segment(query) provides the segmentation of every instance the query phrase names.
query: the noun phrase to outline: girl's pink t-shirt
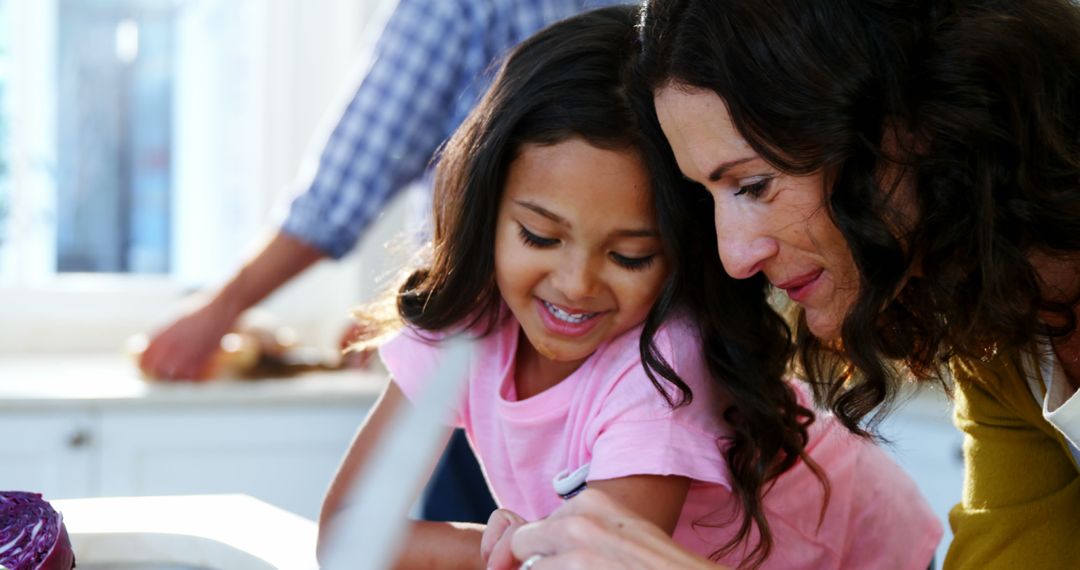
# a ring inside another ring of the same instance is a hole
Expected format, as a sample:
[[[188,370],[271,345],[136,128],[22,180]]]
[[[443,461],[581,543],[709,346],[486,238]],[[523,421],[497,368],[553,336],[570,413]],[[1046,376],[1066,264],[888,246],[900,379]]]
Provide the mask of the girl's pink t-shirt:
[[[732,432],[717,413],[726,407],[706,368],[696,333],[685,322],[668,322],[655,337],[660,353],[694,393],[692,403],[672,410],[645,374],[638,350],[640,326],[604,343],[581,367],[557,385],[524,401],[517,398],[514,379],[514,360],[521,333],[516,320],[506,317],[496,330],[474,342],[467,387],[454,424],[465,429],[498,504],[532,521],[547,516],[563,502],[552,482],[587,465],[589,481],[637,475],[677,475],[693,480],[674,535],[676,542],[707,557],[734,534],[736,524],[726,524],[739,503],[731,491],[730,477],[723,451]],[[833,568],[926,569],[943,530],[911,479],[876,446],[849,434],[830,416],[819,412],[807,451],[830,478],[829,504],[822,518],[823,487],[802,461],[778,479],[763,501],[775,544],[762,569],[828,569]],[[406,329],[380,348],[381,357],[405,396],[415,399],[441,361],[440,335]],[[719,561],[736,566],[758,537],[752,533],[750,542]],[[676,402],[681,394],[662,378],[661,383]]]

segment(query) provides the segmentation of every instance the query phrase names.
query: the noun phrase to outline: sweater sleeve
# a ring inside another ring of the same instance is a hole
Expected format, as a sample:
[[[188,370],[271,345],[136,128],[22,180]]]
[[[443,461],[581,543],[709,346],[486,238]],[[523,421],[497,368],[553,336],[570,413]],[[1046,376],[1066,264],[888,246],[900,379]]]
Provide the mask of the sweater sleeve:
[[[956,392],[955,421],[964,434],[965,476],[962,500],[949,514],[954,536],[945,564],[945,569],[1048,568],[1075,567],[1080,561],[1080,477],[1059,434],[1045,421],[1022,376],[1018,357],[1000,357],[993,362],[959,361],[953,363]]]

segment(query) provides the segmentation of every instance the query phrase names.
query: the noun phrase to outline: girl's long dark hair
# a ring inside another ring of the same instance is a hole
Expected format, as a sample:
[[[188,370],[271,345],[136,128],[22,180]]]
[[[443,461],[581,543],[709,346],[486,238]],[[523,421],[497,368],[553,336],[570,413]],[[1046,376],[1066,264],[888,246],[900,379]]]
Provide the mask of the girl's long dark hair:
[[[436,173],[435,224],[430,263],[409,275],[395,296],[398,315],[413,327],[429,331],[466,328],[486,334],[504,317],[494,277],[495,226],[508,167],[524,144],[555,144],[577,136],[600,148],[636,151],[653,177],[657,221],[671,271],[644,325],[639,347],[645,370],[662,397],[673,407],[690,402],[694,395],[661,355],[654,340],[663,322],[677,310],[684,310],[696,321],[711,374],[736,405],[715,411],[735,428],[731,441],[717,439],[725,451],[742,514],[738,535],[721,549],[727,553],[748,536],[753,523],[761,529],[762,542],[751,552],[763,558],[772,543],[761,500],[769,482],[802,457],[812,413],[799,405],[783,377],[791,346],[789,327],[765,304],[766,284],[763,280],[733,281],[723,273],[712,236],[711,207],[700,202],[702,194],[686,189],[651,109],[651,94],[633,75],[637,49],[636,8],[611,7],[576,16],[541,31],[511,52],[483,100],[443,148]],[[663,387],[661,378],[678,388],[680,397],[674,400]]]
[[[903,378],[896,360],[921,380],[941,379],[942,365],[953,355],[986,359],[997,352],[1027,348],[1041,335],[1064,337],[1076,329],[1072,300],[1047,300],[1029,258],[1034,252],[1068,260],[1080,247],[1080,6],[1067,0],[649,0],[643,20],[645,50],[656,61],[654,78],[711,90],[725,100],[737,129],[763,158],[784,171],[797,174],[825,171],[829,176],[828,210],[850,247],[861,277],[858,297],[843,323],[840,342],[820,342],[801,325],[798,335],[800,359],[821,399],[854,432],[867,433],[893,400]],[[1050,327],[1040,323],[1039,311],[1057,314],[1062,324]],[[896,204],[914,202],[914,216],[896,212]]]

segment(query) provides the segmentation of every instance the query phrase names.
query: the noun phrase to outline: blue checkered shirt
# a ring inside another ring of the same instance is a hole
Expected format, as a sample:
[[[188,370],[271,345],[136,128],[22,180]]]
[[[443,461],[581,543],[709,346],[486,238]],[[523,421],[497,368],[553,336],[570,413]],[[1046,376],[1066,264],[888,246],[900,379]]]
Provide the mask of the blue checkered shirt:
[[[398,191],[423,178],[435,149],[456,130],[488,84],[494,69],[493,62],[520,41],[550,23],[593,7],[617,3],[609,0],[400,0],[374,47],[373,60],[322,150],[314,173],[305,184],[301,184],[282,225],[283,231],[317,248],[332,258],[340,258],[353,248],[362,233]]]

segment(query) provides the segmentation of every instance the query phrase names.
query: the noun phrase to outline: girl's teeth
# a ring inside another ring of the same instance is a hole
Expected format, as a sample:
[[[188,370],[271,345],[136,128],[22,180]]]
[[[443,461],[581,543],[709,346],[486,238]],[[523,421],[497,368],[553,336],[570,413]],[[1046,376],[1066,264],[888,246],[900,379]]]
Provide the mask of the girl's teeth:
[[[550,303],[544,301],[544,304],[551,314],[560,320],[570,323],[580,323],[591,318],[598,313],[586,313],[574,314],[564,311]]]

